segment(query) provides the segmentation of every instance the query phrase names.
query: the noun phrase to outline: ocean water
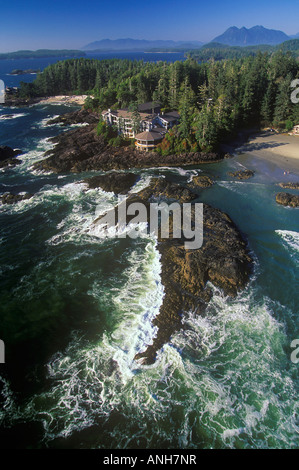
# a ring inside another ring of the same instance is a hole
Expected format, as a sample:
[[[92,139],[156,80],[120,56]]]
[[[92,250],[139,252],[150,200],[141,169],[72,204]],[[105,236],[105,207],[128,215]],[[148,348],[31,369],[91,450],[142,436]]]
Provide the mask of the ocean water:
[[[10,59],[0,60],[0,77],[4,82],[6,86],[18,87],[21,81],[29,83],[35,80],[37,74],[33,73],[19,75],[11,75],[11,72],[15,70],[42,70],[49,65],[51,65],[59,61],[69,59],[66,57],[52,57],[50,58],[16,59]],[[100,53],[88,52],[84,58],[91,59],[96,59],[100,60],[113,59],[142,60],[145,62],[154,62],[161,61],[172,62],[185,60],[184,53],[157,53],[135,52],[114,52],[102,52]]]
[[[165,292],[160,278],[161,266],[155,240],[149,237],[117,239],[112,235],[103,240],[93,229],[92,222],[108,205],[118,203],[115,195],[99,190],[88,190],[82,179],[94,173],[55,175],[35,172],[32,167],[52,145],[49,138],[62,130],[58,125],[46,126],[49,117],[74,109],[63,105],[36,106],[24,108],[0,108],[0,144],[22,149],[22,164],[0,173],[0,194],[9,191],[35,193],[31,199],[12,205],[0,205],[0,337],[6,345],[6,365],[0,364],[0,442],[2,447],[130,448],[297,448],[299,443],[298,365],[291,361],[291,342],[299,337],[298,305],[299,225],[298,209],[288,209],[275,204],[276,183],[284,178],[282,170],[264,171],[261,161],[238,156],[220,163],[197,167],[136,170],[141,177],[134,191],[146,186],[153,175],[167,176],[184,184],[199,172],[212,176],[217,184],[201,192],[200,199],[227,212],[245,235],[254,258],[254,272],[248,286],[233,300],[211,285],[213,297],[203,318],[190,311],[183,312],[184,329],[176,333],[158,354],[156,362],[148,367],[133,360],[135,355],[151,343],[156,333],[151,321],[158,313]],[[234,181],[226,174],[243,166],[256,170],[256,175],[248,181]],[[287,177],[295,181],[299,175],[291,174]]]

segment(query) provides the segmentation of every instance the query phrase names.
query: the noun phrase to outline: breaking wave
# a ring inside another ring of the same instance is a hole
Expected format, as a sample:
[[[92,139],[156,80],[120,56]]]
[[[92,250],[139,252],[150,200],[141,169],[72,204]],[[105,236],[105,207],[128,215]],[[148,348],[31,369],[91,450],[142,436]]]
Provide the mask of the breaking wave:
[[[155,364],[145,367],[134,361],[134,355],[154,338],[155,331],[151,325],[163,298],[158,257],[153,242],[149,242],[143,255],[133,250],[129,259],[129,266],[126,272],[127,281],[121,290],[115,289],[110,300],[114,304],[115,328],[111,335],[104,333],[101,341],[83,348],[79,337],[74,337],[66,351],[56,354],[48,364],[48,378],[53,385],[46,392],[34,396],[27,404],[22,413],[23,418],[40,420],[43,424],[46,441],[69,436],[93,425],[100,425],[101,432],[94,436],[94,447],[113,448],[159,447],[182,448],[287,448],[296,446],[299,429],[299,407],[297,399],[298,371],[291,365],[285,350],[287,340],[283,325],[274,319],[273,311],[278,306],[267,298],[257,300],[252,292],[246,291],[236,299],[228,299],[211,285],[214,293],[205,318],[186,311],[183,321],[184,326],[158,354]],[[102,303],[107,299],[99,282],[91,288],[92,295]],[[16,410],[8,392],[9,409],[14,414]]]
[[[294,231],[280,230],[276,230],[275,232],[281,237],[285,245],[293,251],[291,252],[295,253],[299,254],[299,233]]]
[[[0,115],[0,121],[6,121],[23,117],[28,115],[25,113],[16,113],[14,114],[8,114]]]

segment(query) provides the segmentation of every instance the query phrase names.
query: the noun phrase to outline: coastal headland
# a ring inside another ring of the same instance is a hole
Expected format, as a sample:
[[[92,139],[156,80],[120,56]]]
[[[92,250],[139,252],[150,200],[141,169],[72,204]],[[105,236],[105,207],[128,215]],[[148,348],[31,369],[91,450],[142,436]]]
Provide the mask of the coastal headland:
[[[203,315],[213,293],[208,282],[223,290],[225,295],[233,297],[248,284],[252,270],[253,260],[246,240],[229,216],[217,208],[204,203],[204,242],[202,248],[191,250],[185,249],[184,239],[166,239],[158,238],[157,248],[160,254],[161,266],[161,280],[164,287],[163,302],[153,324],[157,327],[157,334],[152,343],[141,353],[135,357],[142,362],[149,364],[155,361],[156,354],[170,339],[174,332],[183,327],[182,316],[183,311],[196,310],[196,314]],[[110,146],[101,135],[97,135],[98,114],[81,109],[61,116],[49,122],[63,125],[82,124],[85,126],[63,132],[53,139],[54,147],[45,154],[43,159],[33,166],[37,170],[58,173],[79,173],[87,171],[100,171],[106,174],[97,175],[84,181],[92,188],[98,187],[105,191],[117,194],[128,194],[126,203],[140,202],[147,206],[150,202],[164,200],[170,202],[176,201],[181,205],[188,202],[200,201],[201,193],[213,184],[212,178],[199,176],[193,178],[192,182],[184,185],[176,184],[164,178],[154,178],[147,187],[141,191],[134,193],[134,186],[138,178],[129,170],[156,167],[193,165],[218,162],[229,156],[224,153],[208,153],[198,152],[175,155],[162,156],[154,152],[141,152],[131,146],[123,147]],[[275,152],[275,162],[290,158],[298,164],[296,156],[298,137],[260,133],[251,138],[236,150],[241,156],[246,152],[246,158],[250,158],[250,151],[256,156],[268,160],[272,157],[271,149],[289,150],[287,154],[281,155]],[[251,178],[255,172],[243,172],[232,174],[232,178]],[[100,223],[100,218],[94,221],[95,226]]]
[[[164,297],[159,313],[154,322],[158,332],[152,344],[143,352],[137,355],[136,359],[148,364],[154,362],[157,353],[170,339],[173,333],[182,327],[182,312],[194,308],[199,315],[203,315],[207,305],[212,296],[212,291],[208,285],[209,281],[223,290],[225,294],[234,297],[248,283],[252,269],[252,259],[245,239],[228,215],[205,203],[203,208],[204,220],[204,245],[198,249],[185,249],[184,238],[178,239],[171,238],[167,239],[158,238],[157,248],[161,256],[161,280],[164,287]],[[93,170],[107,173],[83,180],[92,188],[98,187],[106,191],[121,194],[131,193],[127,198],[127,204],[139,202],[147,206],[154,201],[177,202],[181,205],[189,201],[194,206],[194,200],[200,201],[200,193],[214,183],[210,178],[196,177],[186,185],[177,184],[165,178],[154,178],[146,188],[134,194],[134,186],[138,178],[129,171],[134,168],[140,168],[193,165],[220,161],[225,157],[225,153],[203,153],[199,152],[180,155],[171,155],[163,157],[156,153],[139,151],[131,147],[115,147],[107,145],[103,137],[97,135],[96,130],[99,115],[81,110],[74,113],[56,118],[55,122],[64,125],[81,122],[88,125],[69,131],[63,132],[53,139],[54,148],[47,152],[44,159],[34,165],[35,169],[57,173],[70,172],[78,173]],[[95,227],[101,223],[101,217],[94,221]],[[170,216],[170,223],[173,231],[173,220]]]
[[[65,125],[76,123],[89,124],[83,127],[62,133],[51,140],[56,144],[53,149],[46,153],[47,157],[35,165],[35,169],[56,172],[54,173],[71,172],[78,172],[94,170],[100,171],[119,170],[134,168],[144,168],[170,166],[196,165],[202,163],[208,163],[220,161],[225,157],[225,153],[220,153],[212,152],[208,153],[202,152],[193,152],[177,155],[172,155],[162,156],[157,153],[140,151],[131,146],[119,147],[110,146],[101,135],[97,135],[96,129],[99,119],[98,113],[90,113],[84,109],[79,111],[64,115],[50,122]]]
[[[226,295],[233,297],[246,286],[252,271],[252,259],[248,249],[246,241],[228,215],[210,205],[204,204],[203,209],[203,245],[196,249],[186,249],[184,244],[185,240],[184,236],[178,239],[173,237],[176,221],[172,214],[169,219],[170,233],[170,238],[164,238],[159,234],[157,242],[157,248],[160,254],[161,268],[161,281],[164,287],[164,298],[158,315],[152,323],[158,328],[157,334],[151,344],[143,352],[136,354],[136,359],[143,363],[150,364],[154,362],[157,353],[176,331],[183,327],[182,316],[184,311],[194,310],[198,315],[204,315],[206,307],[212,296],[212,291],[208,284],[209,280],[215,286],[221,288]],[[195,200],[199,199],[203,187],[195,184],[184,186],[172,182],[164,178],[154,178],[146,188],[127,197],[126,205],[140,203],[147,208],[151,203],[165,201],[169,203],[177,201],[181,206],[187,202],[191,203],[192,219],[194,221]],[[90,187],[96,186],[114,193],[123,193],[125,189],[129,190],[136,181],[136,174],[112,172],[105,177],[94,177],[86,180]],[[100,226],[107,215],[107,212],[94,221],[95,228]],[[114,210],[116,216],[114,220],[118,223],[118,214],[121,209],[118,205]]]

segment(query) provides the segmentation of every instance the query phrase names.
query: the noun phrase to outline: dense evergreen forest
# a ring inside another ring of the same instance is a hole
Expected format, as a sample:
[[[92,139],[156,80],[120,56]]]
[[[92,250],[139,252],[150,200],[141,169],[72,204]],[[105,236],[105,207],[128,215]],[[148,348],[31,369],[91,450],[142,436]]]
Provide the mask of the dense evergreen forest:
[[[229,59],[237,59],[256,55],[260,52],[266,52],[270,54],[281,51],[282,52],[290,52],[295,58],[299,56],[299,39],[294,39],[292,40],[286,41],[278,45],[262,45],[239,47],[241,46],[229,46],[224,44],[213,42],[215,43],[209,43],[203,46],[199,49],[196,49],[186,52],[186,55],[193,58],[198,61],[206,61],[212,59],[218,60]]]
[[[271,53],[275,52],[276,46],[267,45],[251,46],[246,46],[242,47],[238,46],[230,46],[215,42],[207,44],[198,50],[194,49],[189,51],[185,53],[187,57],[190,57],[198,61],[206,61],[212,59],[216,60],[231,59],[239,59],[244,57],[255,56],[260,52],[265,53],[263,52]]]
[[[32,97],[74,93],[91,95],[86,100],[85,107],[100,110],[111,108],[126,108],[134,104],[155,100],[159,101],[165,110],[177,109],[181,114],[180,126],[169,132],[158,150],[163,153],[197,150],[215,150],[218,144],[233,136],[240,128],[256,126],[274,126],[287,131],[299,122],[299,104],[293,104],[290,98],[292,90],[290,82],[299,77],[299,62],[288,52],[278,51],[272,54],[259,52],[254,56],[218,61],[212,60],[200,63],[191,58],[173,63],[160,62],[156,63],[115,59],[111,60],[72,59],[59,62],[46,68],[32,84],[22,83],[20,91],[20,97],[28,96]]]

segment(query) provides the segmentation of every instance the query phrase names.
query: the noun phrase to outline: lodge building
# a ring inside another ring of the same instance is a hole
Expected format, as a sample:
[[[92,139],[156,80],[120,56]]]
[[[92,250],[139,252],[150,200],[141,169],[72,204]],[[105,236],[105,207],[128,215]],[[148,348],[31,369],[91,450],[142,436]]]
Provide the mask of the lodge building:
[[[108,124],[117,128],[120,133],[132,139],[134,138],[136,147],[140,150],[152,150],[156,145],[162,141],[166,132],[179,122],[179,114],[177,111],[173,111],[166,113],[161,112],[160,103],[151,102],[138,105],[139,130],[134,129],[134,121],[133,112],[126,109],[113,110],[109,109],[102,112],[102,117]]]

